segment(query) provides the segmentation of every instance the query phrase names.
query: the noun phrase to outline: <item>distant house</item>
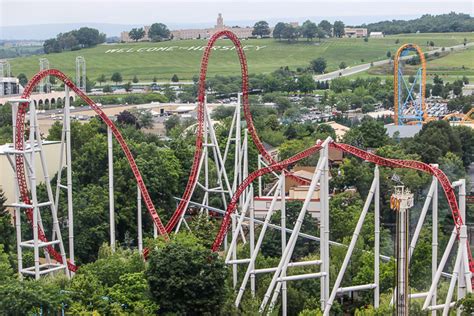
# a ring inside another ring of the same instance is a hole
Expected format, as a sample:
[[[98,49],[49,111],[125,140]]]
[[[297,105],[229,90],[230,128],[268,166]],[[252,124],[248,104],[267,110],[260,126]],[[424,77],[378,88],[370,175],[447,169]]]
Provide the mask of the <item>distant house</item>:
[[[383,32],[370,32],[370,33],[369,37],[372,38],[383,38],[384,36]]]
[[[333,128],[336,134],[336,141],[341,141],[343,137],[350,129],[349,127],[343,125],[333,121],[332,121],[324,123]]]
[[[357,37],[355,38],[367,37],[368,32],[367,29],[368,28],[344,28],[345,37],[350,37],[348,38]]]

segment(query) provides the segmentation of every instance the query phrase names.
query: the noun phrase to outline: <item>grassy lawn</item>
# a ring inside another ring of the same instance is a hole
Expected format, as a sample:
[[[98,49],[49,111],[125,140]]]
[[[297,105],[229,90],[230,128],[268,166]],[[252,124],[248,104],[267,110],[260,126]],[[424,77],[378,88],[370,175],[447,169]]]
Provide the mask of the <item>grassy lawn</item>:
[[[361,39],[331,39],[323,40],[320,44],[317,40],[310,42],[303,40],[293,43],[268,39],[259,39],[243,40],[242,44],[247,47],[246,54],[250,73],[269,73],[282,66],[288,66],[292,69],[299,67],[307,67],[312,59],[319,57],[324,57],[328,63],[327,71],[336,70],[341,62],[345,62],[349,66],[385,59],[387,51],[394,53],[401,44],[409,42],[419,44],[423,50],[428,50],[427,41],[433,41],[437,47],[450,46],[462,43],[465,37],[469,42],[474,41],[474,33],[438,33],[436,34],[412,34],[388,36],[381,39],[369,39],[368,43]],[[76,56],[84,56],[87,63],[87,76],[94,80],[103,73],[109,78],[114,71],[121,72],[125,81],[130,81],[135,74],[141,81],[149,81],[155,76],[160,80],[168,80],[176,73],[180,79],[190,79],[195,75],[199,75],[201,55],[204,51],[193,48],[206,46],[206,40],[185,40],[157,43],[141,43],[102,45],[94,48],[41,56],[49,59],[51,67],[59,69],[74,78]],[[217,50],[212,52],[209,69],[209,75],[239,75],[240,69],[236,55],[229,40],[220,40],[215,44],[221,47],[226,46],[228,50],[222,51]],[[39,68],[38,56],[10,59],[14,74],[24,73],[30,78]],[[469,62],[461,57],[456,67]],[[109,52],[120,48],[123,52]],[[396,38],[401,42],[395,45]],[[163,51],[166,47],[169,51]]]

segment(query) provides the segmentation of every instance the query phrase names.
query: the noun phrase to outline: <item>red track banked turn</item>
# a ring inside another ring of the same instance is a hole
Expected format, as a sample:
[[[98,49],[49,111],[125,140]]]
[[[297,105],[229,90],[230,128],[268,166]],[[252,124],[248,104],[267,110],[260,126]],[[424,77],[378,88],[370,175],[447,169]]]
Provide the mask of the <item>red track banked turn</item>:
[[[153,204],[136,163],[127,145],[120,132],[104,112],[86,95],[69,80],[65,74],[55,69],[49,69],[37,73],[27,84],[21,98],[29,98],[34,89],[41,80],[48,76],[53,76],[64,82],[65,85],[69,87],[89,105],[112,131],[113,135],[119,143],[128,161],[139,187],[146,206],[160,234],[168,238],[165,228],[160,219]],[[18,178],[18,185],[21,199],[26,204],[31,204],[27,185],[27,181],[25,173],[24,158],[22,154],[17,154],[15,158],[16,164],[16,170]],[[16,136],[15,149],[20,151],[24,149],[24,138],[25,116],[29,106],[28,102],[24,102],[19,105],[16,120]],[[57,261],[62,263],[62,256],[51,246],[47,246],[48,253]],[[44,232],[38,226],[38,235],[41,241],[48,242]],[[27,209],[26,214],[31,224],[32,222],[32,209]],[[72,271],[76,271],[77,267],[68,261],[68,268]]]
[[[431,174],[437,178],[444,192],[449,205],[458,235],[463,222],[459,210],[454,190],[449,180],[442,170],[425,163],[419,161],[409,160],[391,159],[382,157],[350,145],[331,142],[330,146],[336,149],[353,155],[366,161],[382,166],[393,168],[407,168]],[[286,160],[255,171],[248,176],[238,187],[227,208],[219,231],[212,246],[212,251],[218,251],[229,228],[231,216],[235,211],[240,196],[245,190],[256,178],[275,171],[279,171],[294,163],[315,153],[320,149],[319,145],[316,145]],[[469,254],[469,261],[470,271],[474,273],[474,264],[470,249],[469,242],[467,242],[467,247]]]

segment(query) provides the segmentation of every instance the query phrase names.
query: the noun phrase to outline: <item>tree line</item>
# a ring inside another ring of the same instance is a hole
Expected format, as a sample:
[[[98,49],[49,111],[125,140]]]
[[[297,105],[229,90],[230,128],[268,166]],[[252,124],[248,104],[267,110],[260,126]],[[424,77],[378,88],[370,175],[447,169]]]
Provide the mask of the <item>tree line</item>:
[[[418,32],[423,33],[457,32],[470,32],[474,31],[474,19],[468,14],[452,12],[448,14],[434,15],[428,14],[424,15],[419,18],[411,20],[400,20],[384,21],[367,24],[362,24],[361,27],[366,27],[369,32],[376,31],[380,31],[386,34],[414,33]]]
[[[269,37],[271,33],[274,38],[280,40],[287,39],[285,40],[292,41],[297,40],[300,38],[305,38],[308,40],[312,40],[316,38],[320,39],[328,37],[342,37],[344,34],[344,30],[345,24],[341,21],[335,21],[333,25],[328,20],[323,20],[318,24],[309,20],[307,20],[300,26],[290,23],[278,22],[273,29],[273,33],[272,33],[268,23],[265,21],[260,21],[255,23],[252,35],[259,37]]]
[[[169,29],[165,24],[161,23],[155,23],[150,26],[147,34],[144,28],[132,28],[129,32],[129,37],[133,40],[138,41],[146,36],[152,41],[156,42],[173,39],[171,33]]]
[[[97,29],[86,27],[82,27],[82,28],[64,33],[60,33],[54,38],[49,39],[44,42],[43,47],[45,54],[54,53],[59,53],[63,51],[74,50],[79,50],[82,48],[86,48],[95,46],[106,41],[106,36],[104,33],[100,33]]]

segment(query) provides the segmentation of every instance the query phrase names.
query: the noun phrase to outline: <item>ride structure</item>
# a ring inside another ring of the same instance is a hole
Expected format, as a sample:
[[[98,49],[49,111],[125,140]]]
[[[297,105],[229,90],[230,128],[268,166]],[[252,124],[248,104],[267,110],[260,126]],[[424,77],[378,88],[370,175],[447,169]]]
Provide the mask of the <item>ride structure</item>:
[[[331,138],[316,141],[313,146],[283,161],[276,161],[266,150],[259,138],[253,123],[248,98],[247,66],[244,52],[238,39],[232,32],[225,30],[213,34],[204,52],[199,83],[198,106],[198,123],[196,127],[196,149],[188,182],[177,208],[165,228],[155,209],[134,159],[120,132],[107,115],[60,71],[53,69],[42,70],[30,80],[21,98],[13,101],[14,137],[15,148],[10,153],[17,186],[18,200],[15,204],[19,272],[23,274],[34,274],[36,278],[51,271],[42,273],[39,257],[40,249],[45,249],[45,257],[60,270],[74,272],[77,268],[74,264],[73,230],[69,232],[69,261],[66,257],[59,228],[53,228],[53,238],[49,242],[41,224],[40,208],[48,206],[54,210],[58,204],[48,190],[49,201],[39,203],[35,195],[36,179],[31,156],[35,150],[41,154],[41,138],[37,128],[34,104],[28,98],[38,83],[48,76],[55,76],[80,97],[95,111],[108,127],[110,147],[113,137],[119,143],[129,163],[137,182],[138,213],[142,200],[153,219],[157,234],[168,240],[168,234],[186,222],[184,215],[190,206],[199,207],[202,213],[206,210],[223,213],[221,226],[212,246],[212,251],[220,251],[224,242],[225,262],[233,267],[234,287],[237,291],[235,305],[239,306],[249,280],[252,295],[256,295],[256,275],[260,273],[273,273],[272,279],[262,300],[260,312],[270,312],[281,296],[281,312],[286,316],[287,296],[287,283],[297,280],[320,278],[320,302],[324,315],[328,315],[337,296],[349,292],[369,290],[374,291],[374,307],[379,306],[379,260],[390,260],[389,256],[380,255],[380,203],[379,168],[405,168],[430,174],[433,179],[409,247],[407,262],[413,252],[430,206],[432,211],[432,282],[429,292],[409,294],[410,299],[425,298],[423,309],[435,311],[442,309],[445,316],[454,305],[451,299],[457,282],[459,300],[472,290],[471,274],[474,270],[474,264],[467,239],[465,220],[465,181],[461,179],[452,184],[443,172],[435,166],[416,161],[384,158],[350,145],[335,142]],[[329,203],[329,150],[337,150],[352,155],[374,165],[374,179],[349,245],[341,244],[330,240]],[[242,88],[224,153],[221,153],[206,103],[205,86],[207,67],[212,47],[219,38],[225,38],[235,45],[242,73]],[[374,236],[374,281],[367,284],[359,284],[343,287],[342,280],[355,248],[357,239],[373,201],[375,223]],[[285,193],[285,180],[287,176],[310,186],[294,227],[290,229],[286,228],[285,202],[288,198]],[[257,267],[256,259],[267,229],[281,230],[281,242],[282,254],[278,266],[269,268]],[[438,250],[438,188],[442,189],[454,220],[454,228],[439,264],[437,258]],[[273,174],[277,180],[272,191],[271,202],[263,221],[255,219],[253,182],[268,174]],[[25,246],[21,239],[21,210],[24,210],[33,229],[33,241],[28,243],[33,245],[35,252],[35,266],[27,272],[21,265],[21,249]],[[313,194],[318,187],[320,196],[319,225],[320,236],[313,236],[301,233],[300,229]],[[292,262],[291,257],[299,237],[319,243],[320,256],[318,260]],[[320,155],[313,177],[309,183],[293,175],[288,169],[297,162],[314,154]],[[343,247],[347,249],[342,266],[332,287],[330,280],[330,247]],[[249,141],[253,141],[262,159],[263,166],[249,174],[247,153]],[[64,146],[66,150],[66,173],[70,172],[70,129],[68,121],[69,109],[68,105],[64,110]],[[441,275],[450,278],[449,290],[443,304],[437,304],[437,288]],[[232,185],[226,179],[225,161],[233,143],[234,149],[234,168]],[[250,243],[249,258],[237,258],[235,254],[239,240]],[[318,272],[298,275],[288,273],[288,269],[298,266],[320,267]],[[444,269],[457,239],[458,243],[455,263],[452,273],[446,273]],[[212,160],[216,164],[217,186],[213,187],[205,167]],[[67,175],[67,185],[57,182],[57,189],[68,189],[68,205],[72,194],[72,179]],[[280,226],[269,222],[278,202],[281,213]],[[221,197],[224,210],[211,205],[209,197],[211,193]],[[246,265],[246,271],[241,284],[237,289],[237,265]],[[25,143],[24,136],[27,110],[30,109],[30,139]],[[191,200],[196,189],[202,190],[204,194],[200,204]],[[70,227],[73,220],[72,198],[68,209],[68,218]],[[141,216],[139,216],[138,244],[141,244]],[[257,241],[255,235],[257,224],[262,226]],[[109,182],[109,194],[113,195],[113,181]],[[242,226],[248,226],[248,234],[244,235]],[[230,245],[224,241],[229,234],[231,238]],[[240,124],[242,112],[246,124]],[[454,189],[459,189],[459,202]],[[240,101],[244,109],[240,113]],[[200,173],[204,165],[204,176]],[[114,211],[111,206],[111,218]],[[111,219],[111,237],[113,224]]]
[[[394,57],[394,120],[396,125],[415,124],[420,124],[428,119],[425,102],[426,74],[426,64],[425,57],[420,47],[415,44],[403,44],[397,51]],[[409,58],[408,53],[415,51],[420,62],[420,67],[416,71],[413,82],[407,81],[404,76],[403,65],[403,60],[407,60]]]

